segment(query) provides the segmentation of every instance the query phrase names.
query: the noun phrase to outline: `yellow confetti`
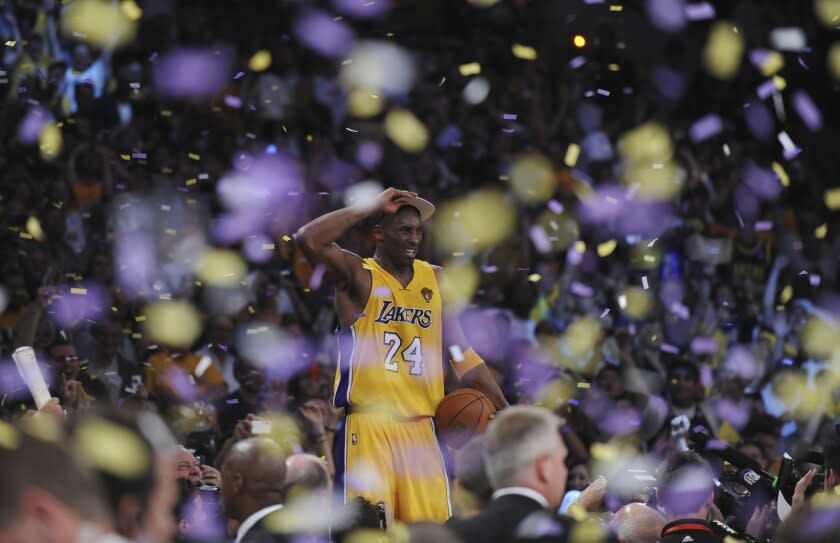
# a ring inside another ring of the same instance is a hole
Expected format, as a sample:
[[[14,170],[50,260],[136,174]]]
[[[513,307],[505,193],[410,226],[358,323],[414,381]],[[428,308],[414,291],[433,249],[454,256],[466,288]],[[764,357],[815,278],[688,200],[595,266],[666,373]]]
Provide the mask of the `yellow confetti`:
[[[481,68],[480,63],[476,62],[461,64],[458,69],[461,75],[465,77],[472,75],[476,75],[481,73]]]
[[[620,452],[617,447],[606,443],[594,443],[590,449],[590,454],[593,459],[602,462],[611,462],[617,460],[620,456]]]
[[[537,60],[537,51],[533,47],[520,44],[512,44],[512,52],[515,57],[525,60]]]
[[[644,289],[640,287],[632,286],[624,290],[622,299],[620,296],[619,303],[623,312],[633,319],[640,319],[648,315],[652,305],[651,295]]]
[[[53,417],[47,416],[40,416],[27,419],[21,427],[23,431],[39,440],[56,443],[61,441],[63,437],[63,431],[61,426],[57,420]]]
[[[137,22],[129,17],[121,6],[108,0],[78,0],[69,4],[62,10],[61,19],[61,29],[65,35],[85,42],[98,47],[111,48],[128,44],[133,40],[136,34]]]
[[[564,159],[564,163],[570,168],[575,166],[579,157],[580,153],[580,146],[575,143],[571,143],[568,147],[566,151]]]
[[[597,253],[601,258],[606,257],[613,253],[613,252],[617,246],[617,240],[613,239],[602,243],[597,246]]]
[[[623,10],[623,6],[621,5],[617,5],[613,4],[615,5],[610,5],[609,10],[613,12],[620,12]]]
[[[172,115],[172,111],[170,110],[162,110],[160,113],[162,117],[171,117]]]
[[[16,449],[20,443],[20,435],[15,427],[3,421],[0,421],[0,447],[7,449]]]
[[[589,389],[590,387],[590,383],[584,382],[578,382],[577,384],[577,388],[580,389]]]
[[[190,158],[192,160],[196,161],[200,160],[200,155],[196,153],[188,153],[188,158]]]
[[[249,69],[255,72],[261,72],[269,68],[272,62],[272,57],[270,52],[264,49],[263,49],[256,52],[250,59],[248,63]]]
[[[740,33],[733,23],[728,21],[719,21],[711,28],[704,52],[704,61],[707,71],[713,76],[722,80],[728,80],[735,76],[739,68],[744,49],[744,41]]]
[[[427,128],[411,111],[404,109],[394,109],[388,113],[385,119],[385,131],[389,138],[399,147],[403,150],[410,153],[416,153],[422,150],[427,146],[429,137]]]
[[[275,248],[275,244],[273,243],[266,243],[262,244],[262,249],[265,250],[274,250]]]
[[[828,51],[827,58],[827,68],[835,79],[840,79],[840,43],[833,43]]]
[[[761,64],[760,69],[762,76],[769,77],[775,74],[784,67],[784,58],[778,51],[770,51]]]
[[[802,345],[806,352],[815,357],[822,358],[828,358],[840,345],[840,326],[835,322],[829,322],[823,319],[816,317],[812,317],[805,324],[802,331]]]
[[[178,347],[190,347],[198,337],[201,331],[201,317],[199,313],[189,302],[179,300],[177,301],[163,301],[154,303],[146,309],[147,319],[144,328],[151,340],[167,346]]]
[[[191,186],[196,184],[197,183],[197,179],[195,178],[190,178],[185,181],[185,183],[187,186]]]
[[[70,293],[72,294],[81,295],[86,295],[87,293],[87,288],[82,288],[74,287],[70,289]]]
[[[840,208],[840,188],[835,188],[829,190],[825,192],[825,204],[829,209],[834,210]]]
[[[778,75],[776,75],[772,77],[774,84],[779,91],[783,91],[786,87],[786,80],[782,77]]]
[[[60,154],[63,147],[63,140],[61,131],[54,122],[50,122],[43,127],[39,135],[39,148],[41,157],[47,161],[51,161]]]
[[[120,478],[129,479],[140,477],[150,469],[151,463],[150,454],[140,438],[130,430],[119,425],[100,419],[90,419],[81,423],[75,435],[75,443],[82,456],[100,470]]]
[[[825,26],[831,28],[835,28],[840,22],[840,0],[815,0],[814,5],[815,13],[820,22]]]
[[[814,234],[817,239],[824,239],[826,236],[828,231],[828,227],[826,223],[821,224],[823,225],[818,226],[815,230]]]
[[[614,63],[610,63],[609,65],[608,63],[608,70],[613,72],[617,72],[620,71],[620,67],[618,64]]]
[[[537,273],[533,273],[528,276],[528,280],[533,283],[536,283],[540,281],[541,277],[541,275]]]
[[[237,252],[225,249],[209,249],[196,260],[194,271],[197,277],[204,283],[215,286],[234,286],[242,280],[247,272],[247,267],[245,263]]]
[[[788,175],[782,166],[777,162],[773,162],[771,166],[772,170],[776,173],[779,178],[780,182],[783,187],[788,187],[790,184],[790,179]]]
[[[574,246],[576,251],[579,253],[584,253],[586,250],[586,243],[582,241],[576,241]]]
[[[356,117],[361,118],[369,118],[378,115],[382,110],[384,105],[380,95],[370,89],[356,88],[351,91],[348,96],[348,107],[351,114]]]
[[[597,318],[591,317],[583,317],[576,320],[568,327],[563,336],[564,351],[573,358],[580,358],[596,345],[601,333],[601,325]]]
[[[485,8],[490,7],[498,3],[501,0],[468,0],[468,3],[481,8]]]
[[[454,308],[459,308],[469,304],[479,284],[480,279],[480,275],[476,267],[471,262],[462,260],[448,262],[444,267],[444,271],[440,274],[440,286],[442,299],[446,300],[447,304],[452,304]]]
[[[440,242],[442,249],[447,252],[462,251],[469,249],[481,249],[498,244],[509,236],[515,227],[516,220],[514,207],[502,193],[491,190],[481,190],[457,199],[451,200],[441,205],[438,210],[434,227],[438,235],[436,239]]]
[[[5,45],[8,47],[13,47],[16,45],[16,41],[14,40],[9,40],[5,42]]]
[[[793,289],[791,285],[786,285],[783,289],[780,295],[780,300],[781,304],[785,304],[789,302],[792,298],[793,294]]]
[[[133,21],[137,21],[141,19],[143,14],[143,10],[136,4],[134,0],[122,0],[120,3],[120,8],[122,12],[129,20]]]
[[[42,229],[38,218],[34,216],[30,216],[27,220],[26,225],[26,229],[29,234],[35,239],[39,241],[43,241],[45,239],[45,235]]]
[[[553,196],[556,186],[556,180],[551,162],[543,155],[532,153],[519,156],[514,160],[511,171],[511,183],[514,191],[521,200],[529,204],[541,204]]]

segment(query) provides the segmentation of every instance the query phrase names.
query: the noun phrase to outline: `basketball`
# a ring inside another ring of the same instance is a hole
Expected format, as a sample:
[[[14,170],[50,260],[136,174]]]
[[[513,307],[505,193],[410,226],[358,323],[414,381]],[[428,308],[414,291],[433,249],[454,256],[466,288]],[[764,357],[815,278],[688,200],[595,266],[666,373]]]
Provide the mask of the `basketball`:
[[[495,407],[489,399],[478,390],[471,388],[461,388],[452,392],[443,398],[436,409],[435,422],[441,437],[448,447],[458,450],[474,436],[484,432],[491,416],[495,411]]]

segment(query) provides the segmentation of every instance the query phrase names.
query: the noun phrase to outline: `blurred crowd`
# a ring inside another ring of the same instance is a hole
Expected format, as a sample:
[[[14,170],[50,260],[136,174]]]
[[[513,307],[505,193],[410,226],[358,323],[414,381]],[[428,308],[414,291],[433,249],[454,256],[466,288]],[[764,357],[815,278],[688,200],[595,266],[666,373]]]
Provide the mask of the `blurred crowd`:
[[[294,246],[293,232],[307,221],[388,185],[411,190],[439,206],[427,229],[420,257],[456,271],[445,293],[461,302],[465,334],[491,368],[511,403],[540,406],[562,417],[567,470],[565,509],[583,494],[605,524],[635,495],[651,491],[633,473],[656,479],[674,451],[696,450],[721,482],[725,477],[719,450],[735,450],[756,464],[733,466],[779,477],[785,453],[796,461],[785,498],[793,515],[744,498],[744,483],[719,484],[708,517],[765,539],[785,516],[778,540],[793,540],[814,506],[804,503],[820,485],[833,493],[840,461],[832,456],[840,407],[838,252],[836,128],[838,53],[832,46],[837,2],[597,2],[327,1],[0,0],[0,244],[0,414],[0,452],[21,470],[2,470],[16,490],[37,486],[74,508],[92,532],[108,524],[127,538],[171,539],[170,521],[180,521],[178,538],[224,541],[255,506],[221,502],[235,477],[258,479],[259,506],[290,500],[291,473],[304,472],[302,488],[324,490],[334,474],[333,443],[343,415],[330,404],[336,355],[331,287]],[[19,346],[33,346],[54,400],[39,412],[10,355]],[[376,504],[356,504],[343,526],[381,526]],[[368,257],[374,246],[369,227],[361,224],[340,245]],[[156,463],[177,455],[177,477]],[[139,498],[139,515],[131,516],[123,494]],[[83,464],[90,460],[105,482],[91,480]],[[421,526],[410,537],[444,537]],[[836,515],[825,533],[840,533]]]

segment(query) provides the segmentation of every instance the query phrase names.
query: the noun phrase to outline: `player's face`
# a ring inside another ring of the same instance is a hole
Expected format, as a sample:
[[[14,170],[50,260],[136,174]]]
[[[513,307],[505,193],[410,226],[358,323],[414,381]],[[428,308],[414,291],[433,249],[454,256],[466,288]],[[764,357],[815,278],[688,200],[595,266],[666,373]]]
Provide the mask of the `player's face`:
[[[377,240],[384,252],[393,263],[399,266],[411,266],[417,255],[423,236],[423,229],[419,214],[414,208],[404,207],[381,224],[381,235]]]

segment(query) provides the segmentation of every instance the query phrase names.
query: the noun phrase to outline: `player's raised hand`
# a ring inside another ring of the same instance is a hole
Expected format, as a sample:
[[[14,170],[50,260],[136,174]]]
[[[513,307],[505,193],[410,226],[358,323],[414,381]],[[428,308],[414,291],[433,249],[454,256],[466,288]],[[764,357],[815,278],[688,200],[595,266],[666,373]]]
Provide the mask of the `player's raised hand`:
[[[397,211],[410,200],[417,197],[417,193],[400,190],[391,187],[382,192],[379,197],[380,210],[385,213],[392,214]]]

